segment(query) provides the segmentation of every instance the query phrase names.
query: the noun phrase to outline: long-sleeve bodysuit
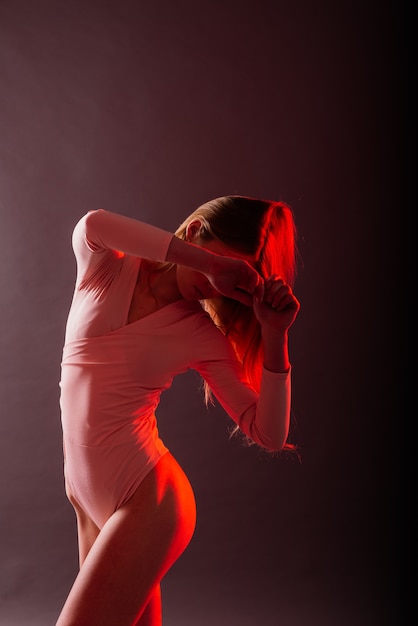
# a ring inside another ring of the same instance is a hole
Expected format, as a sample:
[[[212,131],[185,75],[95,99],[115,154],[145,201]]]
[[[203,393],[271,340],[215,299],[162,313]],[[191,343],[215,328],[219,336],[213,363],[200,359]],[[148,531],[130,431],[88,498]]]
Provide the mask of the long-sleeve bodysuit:
[[[75,497],[100,529],[114,511],[130,498],[146,475],[167,451],[158,433],[155,413],[162,392],[170,386],[174,376],[192,367],[206,380],[218,401],[246,435],[261,446],[274,449],[277,426],[290,411],[290,375],[264,371],[259,395],[242,380],[242,371],[229,342],[198,302],[181,300],[174,302],[128,325],[128,314],[142,259],[165,260],[172,235],[164,230],[100,209],[84,215],[74,229],[72,242],[77,264],[77,280],[67,323],[62,362],[60,403],[64,441],[66,478]]]

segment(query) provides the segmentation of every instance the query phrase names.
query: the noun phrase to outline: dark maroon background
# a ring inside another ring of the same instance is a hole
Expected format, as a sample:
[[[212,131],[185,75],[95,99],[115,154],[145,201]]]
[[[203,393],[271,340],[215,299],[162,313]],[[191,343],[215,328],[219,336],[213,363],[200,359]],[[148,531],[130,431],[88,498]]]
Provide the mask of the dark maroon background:
[[[403,453],[406,305],[406,244],[410,228],[407,210],[407,47],[402,3],[367,0],[248,0],[60,1],[0,0],[0,211],[1,275],[0,456],[0,626],[53,626],[77,570],[75,520],[63,490],[58,380],[64,327],[76,272],[69,239],[75,222],[88,209],[104,207],[174,230],[190,210],[214,196],[235,193],[287,200],[295,211],[303,260],[295,290],[303,306],[291,334],[295,424],[292,439],[302,447],[302,462],[275,458],[228,438],[229,419],[216,407],[206,411],[196,375],[181,376],[162,401],[158,417],[163,438],[184,467],[194,487],[198,505],[198,525],[192,544],[164,581],[164,626],[383,626],[400,625],[398,587],[401,580],[397,552],[402,519],[400,491]]]

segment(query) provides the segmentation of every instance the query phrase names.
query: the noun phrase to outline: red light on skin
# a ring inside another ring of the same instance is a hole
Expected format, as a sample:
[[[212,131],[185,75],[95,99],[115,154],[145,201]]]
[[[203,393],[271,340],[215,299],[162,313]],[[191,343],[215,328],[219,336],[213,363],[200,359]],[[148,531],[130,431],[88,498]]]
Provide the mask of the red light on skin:
[[[123,258],[125,255],[126,254],[122,252],[117,250],[115,250],[113,251],[116,257],[119,258]]]

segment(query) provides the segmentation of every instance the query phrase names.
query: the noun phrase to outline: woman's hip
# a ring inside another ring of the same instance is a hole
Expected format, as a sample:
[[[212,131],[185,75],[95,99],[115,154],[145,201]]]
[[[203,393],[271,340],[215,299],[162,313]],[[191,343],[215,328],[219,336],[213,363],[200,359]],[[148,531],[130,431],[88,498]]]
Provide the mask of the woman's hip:
[[[152,468],[141,482],[133,494],[123,505],[133,512],[138,514],[142,519],[148,516],[151,521],[154,515],[159,518],[163,517],[168,525],[172,527],[174,532],[180,530],[186,534],[193,535],[196,519],[196,506],[194,493],[188,478],[179,464],[170,452],[166,452]]]

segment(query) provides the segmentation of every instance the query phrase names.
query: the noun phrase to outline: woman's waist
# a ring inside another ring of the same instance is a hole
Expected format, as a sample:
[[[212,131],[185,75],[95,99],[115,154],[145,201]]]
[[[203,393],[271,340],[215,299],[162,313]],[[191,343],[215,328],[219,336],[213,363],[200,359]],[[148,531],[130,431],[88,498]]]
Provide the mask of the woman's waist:
[[[104,447],[118,445],[133,445],[137,448],[142,448],[154,443],[159,437],[156,418],[153,411],[146,412],[142,411],[140,415],[133,415],[129,413],[106,412],[96,412],[89,414],[70,412],[63,410],[61,416],[61,420],[64,437],[75,444],[90,447]]]

